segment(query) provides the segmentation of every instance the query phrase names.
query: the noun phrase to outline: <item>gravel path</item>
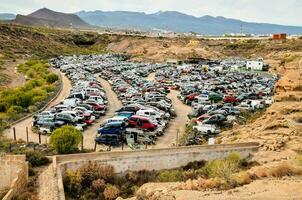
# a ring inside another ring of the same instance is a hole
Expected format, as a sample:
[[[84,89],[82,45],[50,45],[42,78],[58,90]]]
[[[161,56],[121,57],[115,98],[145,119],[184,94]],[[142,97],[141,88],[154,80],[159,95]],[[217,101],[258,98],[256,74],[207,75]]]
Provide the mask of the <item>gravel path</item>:
[[[111,88],[111,85],[106,80],[99,78],[98,78],[106,93],[108,100],[108,109],[105,116],[103,116],[95,123],[84,132],[84,148],[89,149],[93,149],[95,144],[94,140],[96,136],[98,128],[99,128],[100,124],[102,124],[106,119],[110,118],[114,115],[115,111],[119,109],[122,105],[122,104],[115,93]],[[103,149],[102,146],[98,145],[97,149]]]
[[[157,142],[156,143],[155,148],[162,148],[171,147],[176,145],[177,138],[180,138],[183,133],[184,133],[186,124],[188,119],[187,116],[192,110],[192,108],[182,103],[177,97],[179,93],[179,91],[171,90],[167,97],[171,99],[173,107],[175,110],[177,116],[173,119],[170,121],[169,125],[164,134],[164,136],[158,138]],[[178,137],[177,135],[178,132]]]
[[[172,102],[173,108],[174,108],[177,115],[176,118],[172,119],[169,124],[168,128],[165,131],[164,136],[158,138],[157,142],[156,140],[156,145],[153,146],[153,148],[165,148],[174,146],[178,143],[176,143],[177,139],[181,137],[181,136],[184,132],[186,123],[188,119],[187,116],[192,110],[192,108],[182,103],[177,97],[179,95],[179,91],[171,90],[171,91],[167,96]],[[151,73],[146,79],[150,81],[154,81],[155,79],[155,73]]]

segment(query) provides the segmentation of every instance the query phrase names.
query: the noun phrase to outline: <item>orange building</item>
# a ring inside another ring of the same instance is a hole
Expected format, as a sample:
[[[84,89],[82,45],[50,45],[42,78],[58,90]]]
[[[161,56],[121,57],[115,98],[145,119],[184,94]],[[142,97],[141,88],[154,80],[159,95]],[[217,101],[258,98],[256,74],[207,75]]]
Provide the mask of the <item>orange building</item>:
[[[285,33],[282,33],[278,34],[273,34],[272,39],[277,40],[282,40],[287,38],[287,34]]]

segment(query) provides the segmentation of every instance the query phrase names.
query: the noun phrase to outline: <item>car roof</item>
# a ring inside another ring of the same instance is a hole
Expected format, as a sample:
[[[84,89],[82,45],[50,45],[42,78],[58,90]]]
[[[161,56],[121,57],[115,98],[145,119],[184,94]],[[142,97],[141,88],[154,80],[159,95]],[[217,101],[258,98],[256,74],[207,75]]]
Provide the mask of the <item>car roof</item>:
[[[134,115],[131,117],[136,118],[142,119],[149,120],[149,118],[141,116]]]
[[[120,125],[125,123],[123,122],[111,122],[109,123],[105,124],[107,125]]]

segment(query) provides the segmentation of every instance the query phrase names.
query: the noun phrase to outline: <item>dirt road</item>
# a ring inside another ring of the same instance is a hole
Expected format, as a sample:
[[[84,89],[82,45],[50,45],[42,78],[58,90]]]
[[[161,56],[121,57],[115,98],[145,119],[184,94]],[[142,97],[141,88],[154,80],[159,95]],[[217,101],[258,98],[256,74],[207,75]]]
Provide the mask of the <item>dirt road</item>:
[[[171,147],[175,145],[176,145],[177,138],[180,138],[183,133],[184,133],[185,127],[186,124],[188,119],[187,116],[192,110],[192,108],[182,103],[177,97],[179,93],[179,91],[171,90],[171,91],[167,96],[172,102],[173,108],[174,108],[177,115],[177,117],[171,120],[168,127],[165,132],[163,136],[158,138],[157,142],[156,140],[156,145],[153,146],[153,148],[162,148]],[[151,73],[146,79],[150,81],[154,81],[155,79],[155,73]],[[177,135],[178,132],[178,136]]]
[[[106,93],[108,100],[108,110],[105,116],[102,117],[95,123],[84,132],[84,148],[87,149],[93,149],[95,144],[94,140],[97,133],[97,131],[100,125],[101,124],[107,119],[113,116],[115,111],[119,109],[122,105],[122,104],[115,93],[111,88],[111,85],[106,80],[99,78],[98,78]],[[98,145],[97,149],[103,149],[102,146]]]
[[[185,127],[186,124],[188,119],[187,116],[192,110],[192,108],[182,103],[177,97],[179,93],[178,91],[172,90],[171,91],[167,96],[172,102],[173,108],[174,108],[177,115],[177,117],[171,120],[171,121],[163,136],[158,138],[157,142],[156,143],[155,148],[162,148],[171,147],[176,145],[177,138],[180,138],[183,133],[184,133]],[[177,135],[178,132],[178,137]]]
[[[20,139],[26,141],[26,127],[28,127],[29,135],[29,141],[32,142],[39,142],[39,138],[37,134],[33,133],[31,129],[33,120],[32,119],[31,117],[30,117],[14,125],[13,127],[15,127],[17,140]],[[58,96],[47,108],[51,108],[50,107],[59,103],[65,98],[68,96],[71,88],[71,83],[67,77],[62,74],[62,90]],[[12,127],[11,129],[7,129],[4,131],[4,135],[8,138],[9,138],[13,139],[14,137]],[[42,134],[41,141],[42,143],[46,143],[48,136],[43,136]]]

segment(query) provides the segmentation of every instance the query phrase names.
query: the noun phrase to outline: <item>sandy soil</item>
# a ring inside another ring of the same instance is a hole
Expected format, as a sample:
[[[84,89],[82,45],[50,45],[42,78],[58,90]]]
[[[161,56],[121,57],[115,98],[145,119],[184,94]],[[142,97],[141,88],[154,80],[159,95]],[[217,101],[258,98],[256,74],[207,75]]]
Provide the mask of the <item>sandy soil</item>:
[[[16,134],[17,140],[20,139],[26,141],[26,127],[28,127],[29,137],[29,141],[32,142],[39,142],[39,138],[37,134],[33,133],[32,129],[31,131],[32,123],[33,119],[32,118],[28,118],[18,123],[13,126],[16,130]],[[67,77],[62,74],[62,81],[63,87],[61,92],[58,96],[48,107],[49,108],[59,103],[65,98],[68,96],[71,89],[71,83]],[[11,129],[7,129],[4,131],[4,135],[5,137],[13,139],[13,137],[14,139],[12,127]],[[41,142],[46,144],[49,137],[49,136],[41,135]]]
[[[12,61],[6,62],[2,67],[6,70],[2,70],[1,72],[8,77],[8,82],[6,85],[0,86],[0,87],[11,88],[17,87],[22,85],[26,82],[25,77],[21,74],[17,72],[17,66],[25,62],[25,60],[21,59],[19,59],[14,62]]]
[[[281,179],[271,179],[259,180],[255,181],[248,185],[240,187],[227,191],[204,191],[182,190],[177,189],[180,185],[180,183],[150,183],[146,184],[140,188],[137,194],[142,194],[147,196],[153,200],[202,200],[225,199],[233,200],[234,199],[241,199],[262,200],[266,199],[277,200],[283,200],[288,199],[295,200],[302,199],[302,177],[294,177],[290,178],[289,177]],[[130,200],[137,200],[135,197]]]
[[[168,127],[165,132],[164,136],[158,138],[156,145],[155,144],[156,148],[163,148],[175,146],[177,143],[177,141],[185,131],[185,126],[188,120],[187,115],[192,111],[191,107],[184,104],[177,98],[178,93],[180,92],[174,90],[170,90],[172,91],[168,94],[168,98],[172,100],[173,108],[174,108],[177,115],[176,118],[172,119]]]

